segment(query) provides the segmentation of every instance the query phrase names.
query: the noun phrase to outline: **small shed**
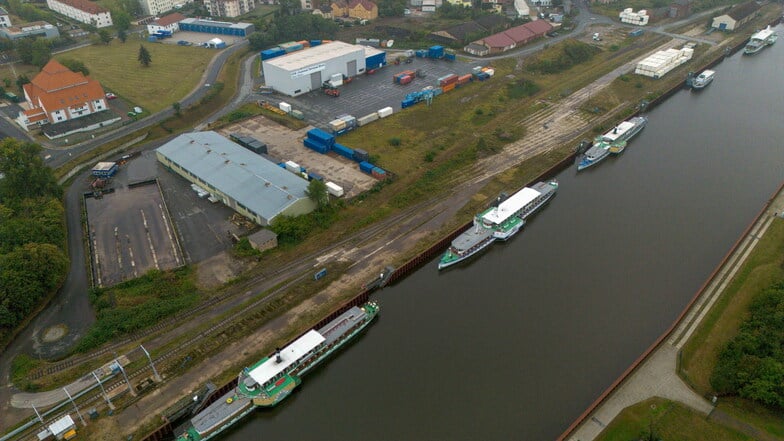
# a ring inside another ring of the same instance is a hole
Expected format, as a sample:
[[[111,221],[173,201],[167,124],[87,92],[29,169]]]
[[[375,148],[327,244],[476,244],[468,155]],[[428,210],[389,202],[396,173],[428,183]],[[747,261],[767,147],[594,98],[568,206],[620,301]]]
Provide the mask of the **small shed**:
[[[98,162],[92,170],[92,175],[101,178],[110,178],[116,173],[118,169],[118,165],[114,162]]]
[[[48,430],[59,440],[70,440],[76,436],[76,426],[73,420],[70,415],[65,415],[65,416],[56,421],[48,426]]]
[[[274,248],[277,246],[277,234],[267,229],[262,229],[248,236],[248,240],[253,248],[262,251]]]

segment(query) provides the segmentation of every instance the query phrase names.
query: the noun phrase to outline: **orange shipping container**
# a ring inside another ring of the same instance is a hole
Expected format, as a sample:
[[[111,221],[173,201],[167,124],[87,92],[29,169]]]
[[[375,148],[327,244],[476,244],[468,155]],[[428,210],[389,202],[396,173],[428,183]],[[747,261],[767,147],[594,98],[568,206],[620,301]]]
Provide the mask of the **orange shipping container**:
[[[442,90],[443,92],[447,92],[452,90],[454,89],[456,85],[455,83],[450,83],[452,84],[449,84],[442,86]]]
[[[303,47],[310,47],[310,42],[307,40],[301,40],[303,41],[298,41],[299,44],[303,45]]]

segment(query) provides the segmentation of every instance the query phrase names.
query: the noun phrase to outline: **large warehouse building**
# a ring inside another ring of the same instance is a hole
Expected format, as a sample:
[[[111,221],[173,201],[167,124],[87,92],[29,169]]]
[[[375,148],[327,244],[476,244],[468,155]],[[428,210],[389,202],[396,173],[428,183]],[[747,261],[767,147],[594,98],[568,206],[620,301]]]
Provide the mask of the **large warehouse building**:
[[[284,94],[291,96],[297,96],[315,90],[319,90],[324,82],[330,80],[332,75],[341,74],[352,77],[365,72],[366,66],[366,50],[364,46],[350,44],[338,41],[334,41],[306,49],[294,52],[268,60],[262,62],[264,76],[266,85]]]
[[[276,164],[248,150],[213,131],[185,133],[177,137],[157,149],[157,158],[162,164],[191,182],[205,189],[232,209],[261,225],[267,226],[277,217],[282,215],[293,216],[305,214],[314,210],[316,206],[306,194],[308,181],[280,167]]]

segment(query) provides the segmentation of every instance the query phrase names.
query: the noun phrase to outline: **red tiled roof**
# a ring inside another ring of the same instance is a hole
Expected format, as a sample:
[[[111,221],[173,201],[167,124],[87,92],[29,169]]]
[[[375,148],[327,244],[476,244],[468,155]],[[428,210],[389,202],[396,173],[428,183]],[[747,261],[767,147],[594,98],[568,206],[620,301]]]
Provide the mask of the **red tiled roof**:
[[[363,8],[368,11],[372,11],[376,6],[372,1],[368,0],[352,0],[349,4],[349,9],[353,9],[358,5],[362,5]]]
[[[88,0],[56,0],[59,2],[71,6],[75,8],[91,14],[95,14],[104,13],[109,11],[96,3]]]
[[[534,32],[528,29],[527,25],[523,25],[511,28],[503,32],[506,35],[512,39],[515,43],[519,43],[526,42],[534,36]]]
[[[485,38],[482,40],[487,47],[494,48],[504,48],[509,47],[515,45],[515,41],[508,36],[503,33],[498,33]]]
[[[179,22],[186,18],[183,14],[177,12],[169,14],[158,19],[154,23],[160,26],[167,26],[171,24]]]
[[[549,24],[546,20],[537,20],[524,24],[525,27],[536,35],[541,36],[553,29],[553,26]]]
[[[83,75],[82,73],[76,73],[69,70],[54,59],[46,64],[40,73],[23,87],[33,106],[28,112],[35,110],[39,107],[43,107],[48,112],[75,106],[80,106],[87,102],[104,98],[104,91],[99,82]]]

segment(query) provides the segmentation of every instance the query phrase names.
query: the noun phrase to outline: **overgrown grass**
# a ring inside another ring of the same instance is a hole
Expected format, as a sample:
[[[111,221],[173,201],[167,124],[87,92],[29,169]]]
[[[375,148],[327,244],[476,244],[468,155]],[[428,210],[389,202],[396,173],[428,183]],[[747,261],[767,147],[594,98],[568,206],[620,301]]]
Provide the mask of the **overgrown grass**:
[[[11,381],[18,389],[33,391],[36,389],[28,379],[27,375],[32,372],[38,369],[42,363],[38,360],[34,359],[26,354],[21,353],[13,358],[11,366]]]
[[[659,398],[653,398],[625,409],[608,425],[596,439],[596,441],[623,441],[649,439],[648,437],[653,431],[653,439],[687,441],[754,441],[752,438],[716,423],[707,420],[705,416],[695,412],[680,403]]]
[[[153,270],[138,278],[124,282],[113,287],[93,289],[90,294],[90,300],[97,313],[97,320],[77,346],[76,350],[82,352],[96,347],[114,338],[132,333],[148,327],[173,314],[192,305],[198,301],[199,295],[194,282],[194,274],[189,266],[166,272]]]
[[[210,60],[216,55],[216,51],[198,47],[156,43],[151,43],[140,39],[130,38],[124,44],[115,38],[109,45],[96,44],[84,47],[55,56],[56,59],[69,58],[82,61],[90,71],[90,76],[123,99],[153,113],[171,107],[171,103],[178,102],[190,92],[198,83]],[[142,66],[137,60],[140,44],[150,52],[152,62],[149,67]]]

